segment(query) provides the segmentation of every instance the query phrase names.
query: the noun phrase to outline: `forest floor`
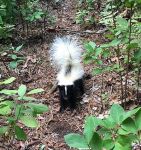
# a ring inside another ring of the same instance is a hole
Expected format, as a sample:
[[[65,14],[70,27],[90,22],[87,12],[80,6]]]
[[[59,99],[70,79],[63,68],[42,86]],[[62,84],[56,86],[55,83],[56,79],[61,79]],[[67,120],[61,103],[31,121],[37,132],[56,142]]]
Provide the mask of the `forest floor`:
[[[26,142],[18,141],[14,140],[13,143],[8,143],[0,140],[4,144],[0,145],[0,150],[40,150],[45,146],[45,150],[69,150],[70,148],[65,144],[64,139],[64,135],[71,133],[83,133],[83,126],[85,117],[89,115],[93,115],[101,117],[108,114],[108,110],[106,106],[107,99],[105,97],[105,108],[102,109],[101,98],[101,77],[99,76],[96,77],[92,75],[93,64],[84,65],[85,73],[90,76],[85,81],[85,93],[79,106],[74,112],[67,110],[63,113],[59,112],[60,105],[59,104],[59,99],[58,90],[50,94],[49,92],[55,82],[56,72],[51,65],[49,57],[49,50],[51,43],[53,39],[56,35],[64,35],[68,34],[75,35],[79,36],[81,41],[94,41],[99,44],[105,41],[103,34],[99,34],[96,32],[102,29],[99,27],[92,27],[91,30],[95,31],[95,34],[85,33],[81,32],[88,30],[75,23],[76,4],[77,2],[72,0],[70,1],[65,0],[57,6],[53,13],[57,16],[56,27],[59,30],[56,32],[50,32],[46,33],[46,40],[43,41],[37,38],[31,41],[23,50],[25,54],[29,60],[22,67],[19,74],[11,71],[12,75],[17,76],[17,83],[20,84],[21,83],[26,84],[29,89],[36,88],[42,88],[46,91],[44,93],[36,96],[40,102],[44,103],[49,107],[49,111],[37,118],[40,123],[40,127],[36,129],[32,129],[24,128],[28,136],[28,140]],[[119,80],[116,74],[104,75],[104,84],[103,93],[109,93],[108,103],[118,103],[120,98],[119,85]],[[70,32],[74,30],[76,32]]]

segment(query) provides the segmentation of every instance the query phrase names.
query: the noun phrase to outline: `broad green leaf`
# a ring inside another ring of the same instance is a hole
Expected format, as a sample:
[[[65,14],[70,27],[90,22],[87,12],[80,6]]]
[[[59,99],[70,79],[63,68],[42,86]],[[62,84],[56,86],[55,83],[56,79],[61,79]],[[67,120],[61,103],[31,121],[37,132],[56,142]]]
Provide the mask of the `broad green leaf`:
[[[0,105],[6,105],[10,107],[11,108],[15,107],[14,106],[14,102],[12,101],[6,100],[2,102],[1,101]]]
[[[1,126],[0,129],[0,135],[1,135],[5,134],[8,130],[9,129],[8,126]]]
[[[11,61],[9,65],[12,69],[18,68],[17,67],[18,64],[17,61]]]
[[[2,82],[0,82],[0,84],[8,84],[13,82],[16,78],[14,77],[12,77]]]
[[[120,124],[122,122],[125,111],[124,110],[121,106],[117,104],[113,104],[110,110],[110,115],[112,119],[115,123]]]
[[[126,19],[121,17],[117,17],[117,21],[116,19],[117,23],[124,29],[127,29],[128,27],[128,23]]]
[[[96,132],[99,134],[102,138],[103,136],[103,140],[111,139],[112,137],[112,132],[110,128],[109,129],[104,127],[103,127]]]
[[[22,98],[20,97],[18,97],[18,101],[19,100],[32,101],[38,100],[32,97],[23,96]]]
[[[94,132],[96,128],[99,124],[99,119],[95,117],[91,116],[87,117],[89,118],[86,118],[84,129],[84,133],[83,133],[87,141],[88,144],[91,140],[93,136]]]
[[[138,130],[141,130],[141,109],[140,109],[135,116],[135,123]]]
[[[130,150],[124,147],[126,146],[123,146],[117,142],[116,141],[115,146],[113,150]]]
[[[140,109],[141,111],[141,107],[137,107],[139,108],[136,108],[124,113],[124,116],[123,120],[127,119],[127,118],[132,116],[136,114]]]
[[[111,139],[106,139],[108,140],[104,140],[102,144],[103,146],[102,147],[107,150],[111,150],[114,146],[114,141]]]
[[[88,149],[89,148],[87,143],[84,137],[84,136],[78,134],[72,133],[71,134],[65,135],[64,138],[66,143],[71,147],[80,149],[83,148],[84,149]]]
[[[21,45],[15,48],[17,49],[15,49],[18,53],[19,49],[20,51],[21,49],[23,45],[24,44]]]
[[[10,90],[4,89],[0,91],[1,94],[9,95],[13,95],[17,94],[17,90]]]
[[[27,89],[25,85],[22,84],[19,88],[18,90],[18,94],[21,98],[22,97],[25,95]]]
[[[26,126],[29,127],[34,128],[38,127],[38,123],[36,119],[34,117],[30,116],[23,116],[21,117],[20,118],[21,122]]]
[[[127,131],[122,128],[119,128],[118,133],[120,135],[127,135],[131,132],[129,131]]]
[[[15,126],[15,132],[16,138],[19,140],[23,140],[24,142],[27,138],[26,134],[23,129],[18,126]]]
[[[110,129],[114,128],[116,124],[112,117],[110,116],[107,118],[103,119],[101,125],[108,129]]]
[[[114,47],[119,45],[121,42],[121,40],[117,39],[115,39],[109,43],[110,45],[110,46]]]
[[[39,93],[45,91],[41,88],[37,88],[39,89],[34,89],[27,93],[28,94],[34,94]]]
[[[11,110],[9,106],[4,104],[1,104],[0,107],[0,115],[7,115],[11,113]]]
[[[95,52],[95,56],[99,56],[102,52],[104,50],[100,47],[96,48]]]
[[[12,59],[16,60],[17,59],[17,55],[13,54],[11,56]]]
[[[129,149],[130,149],[132,143],[136,138],[137,137],[132,134],[128,134],[130,135],[118,135],[117,139],[116,137],[116,142],[117,142],[121,145]]]
[[[21,115],[22,115],[22,111],[23,105],[21,104],[20,106],[20,104],[16,106],[15,112],[15,116],[17,120],[18,120]]]
[[[90,41],[89,44],[94,50],[96,48],[96,44],[94,42]]]
[[[101,138],[98,133],[94,132],[93,136],[91,140],[90,144],[89,144],[92,149],[93,150],[102,150],[102,142],[103,142]]]
[[[41,114],[48,111],[49,110],[47,106],[43,104],[27,103],[29,104],[26,104],[26,106],[30,107],[34,112],[36,114]]]
[[[131,133],[136,133],[137,131],[137,130],[134,120],[132,118],[128,118],[122,122],[121,127],[125,130]]]

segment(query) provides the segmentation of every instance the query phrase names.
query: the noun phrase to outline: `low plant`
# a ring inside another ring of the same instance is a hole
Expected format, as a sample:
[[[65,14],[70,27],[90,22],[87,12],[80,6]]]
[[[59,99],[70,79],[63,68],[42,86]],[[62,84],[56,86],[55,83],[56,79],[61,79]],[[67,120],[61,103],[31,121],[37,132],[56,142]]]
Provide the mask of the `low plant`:
[[[94,7],[95,0],[80,0],[79,3],[79,8],[77,12],[76,11],[76,15],[75,19],[77,24],[86,25],[88,26],[94,24],[95,22],[95,18],[94,13],[93,13],[95,8]]]
[[[18,64],[24,61],[24,57],[22,56],[17,56],[19,55],[19,51],[21,51],[23,46],[24,45],[19,45],[21,46],[14,47],[12,46],[9,51],[11,54],[8,54],[8,58],[9,57],[13,60],[9,63],[9,67],[13,69],[17,68]]]
[[[45,15],[45,13],[39,6],[39,0],[31,1],[33,0],[27,0],[25,4],[24,2],[21,6],[21,12],[23,16],[25,19],[26,20],[32,22],[33,22],[42,18],[43,15]]]
[[[25,132],[24,131],[24,127],[36,128],[39,127],[38,121],[36,119],[38,115],[48,111],[48,107],[46,105],[39,103],[34,103],[38,100],[30,96],[37,93],[43,92],[44,90],[40,88],[31,90],[32,91],[27,92],[27,88],[24,84],[20,85],[18,89],[8,89],[2,88],[2,90],[0,90],[0,135],[3,136],[13,138],[11,139],[15,138],[19,140],[26,140],[27,138],[27,136]],[[6,85],[11,84],[15,79],[16,78],[12,77],[8,79],[0,82],[0,86],[3,87]]]
[[[136,108],[129,111],[124,111],[124,110],[120,105],[116,104],[115,104],[111,107],[109,116],[106,118],[102,119],[92,116],[87,117],[85,120],[84,130],[82,135],[76,133],[72,133],[67,135],[65,135],[65,142],[71,147],[78,149],[103,150],[101,149],[112,150],[127,150],[131,149],[133,143],[137,141],[141,143],[141,107]]]

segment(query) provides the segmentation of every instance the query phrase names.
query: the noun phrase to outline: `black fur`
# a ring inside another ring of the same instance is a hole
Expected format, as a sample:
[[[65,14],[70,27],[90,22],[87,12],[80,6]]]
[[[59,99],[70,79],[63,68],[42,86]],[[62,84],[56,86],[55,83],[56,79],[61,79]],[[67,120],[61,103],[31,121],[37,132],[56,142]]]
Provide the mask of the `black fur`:
[[[62,112],[68,107],[72,110],[76,108],[77,100],[80,99],[80,98],[84,92],[83,79],[79,79],[75,81],[73,85],[66,85],[68,86],[61,85],[63,86],[58,85],[60,98],[60,107],[61,105],[60,111]],[[66,90],[65,92],[65,88],[66,86]]]

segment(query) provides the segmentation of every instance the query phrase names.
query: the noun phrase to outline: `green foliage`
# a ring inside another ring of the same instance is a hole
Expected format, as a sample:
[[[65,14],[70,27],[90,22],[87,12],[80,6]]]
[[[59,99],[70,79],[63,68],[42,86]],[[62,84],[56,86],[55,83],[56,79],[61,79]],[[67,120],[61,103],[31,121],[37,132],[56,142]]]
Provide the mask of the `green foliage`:
[[[65,142],[71,147],[78,149],[82,148],[83,149],[99,150],[104,149],[108,150],[112,149],[117,150],[127,150],[131,149],[131,146],[133,142],[137,140],[140,141],[141,139],[140,132],[141,134],[141,107],[126,112],[120,105],[115,104],[111,107],[109,116],[107,118],[101,119],[97,118],[93,116],[90,116],[86,118],[85,122],[83,135],[75,134],[72,133],[65,136]]]
[[[38,93],[45,91],[44,90],[40,88],[38,89],[34,89],[29,92],[27,92],[27,88],[24,84],[20,85],[18,89],[14,90],[8,89],[1,89],[0,92],[0,116],[3,118],[1,118],[5,124],[6,125],[1,126],[0,129],[0,135],[9,135],[10,137],[14,137],[19,140],[26,140],[27,138],[27,136],[24,130],[23,125],[31,128],[35,128],[39,126],[38,122],[36,119],[37,115],[45,112],[48,111],[48,107],[47,106],[40,103],[35,103],[36,99],[32,97],[28,97],[28,95],[30,95]],[[15,79],[16,78],[12,77],[8,79],[0,82],[0,85],[4,85],[11,84]],[[22,127],[20,124],[22,123],[23,124]]]
[[[12,59],[13,60],[9,63],[9,67],[13,69],[17,68],[17,67],[20,63],[24,61],[24,57],[22,56],[18,56],[19,53],[22,49],[23,45],[19,45],[21,46],[15,47],[12,46],[9,51],[10,54],[8,54],[8,57]]]
[[[46,15],[46,12],[45,12],[41,9],[39,4],[39,0],[34,0],[36,1],[30,0],[23,0],[19,1],[13,0],[0,0],[0,39],[5,39],[12,36],[12,32],[16,23],[17,20],[21,17],[22,17],[26,20],[30,22],[33,22],[40,19],[45,15]],[[14,63],[13,65],[15,65]]]
[[[45,11],[44,13],[43,11],[39,6],[39,0],[34,0],[36,1],[31,0],[27,0],[25,4],[24,2],[21,6],[21,12],[23,16],[25,19],[26,20],[32,22],[33,22],[42,18],[43,15],[45,15]]]
[[[128,85],[127,81],[129,78],[128,74],[131,72],[134,79],[137,82],[136,85],[139,85],[137,88],[141,85],[139,83],[136,76],[140,74],[141,58],[141,22],[140,24],[141,13],[139,4],[141,4],[141,1],[131,0],[133,1],[127,1],[108,0],[104,2],[103,3],[103,8],[100,14],[100,18],[99,23],[105,26],[108,31],[104,34],[106,41],[107,42],[102,43],[99,45],[96,44],[96,42],[90,41],[86,43],[85,44],[84,62],[87,63],[93,63],[95,67],[94,68],[92,73],[95,75],[102,75],[102,76],[107,73],[116,73],[120,78],[121,99],[125,98],[125,102],[128,94],[127,93]],[[125,80],[123,80],[123,75],[125,76]],[[103,95],[101,95],[101,96],[103,100]],[[124,83],[125,81],[125,85],[124,87]]]
[[[76,19],[76,23],[78,24],[85,25],[90,25],[95,23],[95,19],[93,11],[94,11],[94,8],[93,7],[96,0],[83,0],[79,1],[79,6],[80,4],[79,8],[80,7],[77,12],[76,14],[76,18],[74,19]]]

